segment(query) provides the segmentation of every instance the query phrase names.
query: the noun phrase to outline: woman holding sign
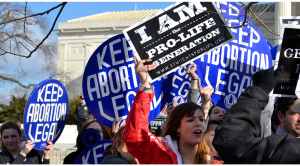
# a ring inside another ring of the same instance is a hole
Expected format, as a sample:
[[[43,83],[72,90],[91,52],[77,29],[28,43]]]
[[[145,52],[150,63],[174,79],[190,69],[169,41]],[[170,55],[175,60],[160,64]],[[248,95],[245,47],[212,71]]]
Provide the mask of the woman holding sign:
[[[50,162],[50,155],[54,149],[51,141],[48,141],[48,146],[45,147],[44,154],[44,158],[42,162],[42,160],[43,154],[33,148],[34,146],[34,142],[30,141],[26,141],[24,146],[22,148],[20,145],[21,136],[21,132],[20,128],[16,123],[9,121],[2,125],[0,130],[1,136],[1,141],[2,141],[1,145],[0,160],[0,164],[49,164]]]
[[[138,90],[133,104],[127,118],[126,126],[123,137],[130,154],[137,158],[140,164],[204,164],[217,163],[212,158],[203,137],[205,128],[204,117],[204,110],[197,104],[190,102],[181,104],[175,107],[168,120],[165,126],[163,133],[164,138],[160,142],[160,139],[149,133],[148,126],[148,118],[150,110],[150,103],[155,95],[153,89],[155,88],[149,84],[146,73],[156,68],[155,64],[149,65],[143,65],[147,62],[151,62],[151,59],[137,61],[135,56],[133,56],[136,67],[136,71],[141,83]]]

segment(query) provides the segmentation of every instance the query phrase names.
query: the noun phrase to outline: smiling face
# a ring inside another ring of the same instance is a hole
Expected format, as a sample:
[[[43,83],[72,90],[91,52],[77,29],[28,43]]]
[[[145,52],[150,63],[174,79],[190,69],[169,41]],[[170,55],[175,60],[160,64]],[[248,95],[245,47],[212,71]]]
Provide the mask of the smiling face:
[[[98,131],[100,135],[101,140],[100,141],[104,140],[103,139],[103,131],[99,123],[95,122],[93,122],[86,128],[89,129],[94,129]]]
[[[223,118],[226,112],[227,111],[217,106],[215,106],[212,110],[212,111],[209,117],[211,119],[209,120],[214,120],[221,121]]]
[[[199,109],[197,109],[192,117],[184,116],[181,120],[181,124],[177,131],[179,133],[180,141],[182,141],[186,144],[192,145],[196,145],[200,143],[202,140],[203,135],[204,133],[205,125],[204,121],[204,117],[202,113]]]
[[[12,151],[14,151],[19,150],[20,138],[19,134],[18,134],[17,130],[13,129],[14,128],[11,128],[3,130],[1,137],[3,144],[7,149],[7,150]]]

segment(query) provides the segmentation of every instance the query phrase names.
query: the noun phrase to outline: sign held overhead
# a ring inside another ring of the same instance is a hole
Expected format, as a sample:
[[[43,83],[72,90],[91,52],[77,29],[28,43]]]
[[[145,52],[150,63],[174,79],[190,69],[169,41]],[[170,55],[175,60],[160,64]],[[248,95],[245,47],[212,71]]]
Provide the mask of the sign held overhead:
[[[220,14],[219,10],[214,3],[208,2],[185,2],[181,3],[177,3],[168,7],[162,11],[124,30],[123,32],[132,49],[136,54],[138,60],[147,59],[152,59],[152,63],[156,64],[156,69],[147,73],[149,74],[150,82],[154,82],[162,76],[170,73],[174,71],[179,67],[199,58],[208,52],[221,46],[235,39],[235,38],[231,31],[225,25],[223,18]]]
[[[283,97],[296,97],[295,94],[296,87],[299,75],[300,69],[300,47],[299,43],[300,37],[300,25],[298,25],[284,24],[281,31],[280,40],[277,51],[275,68],[276,70],[278,66],[282,65],[284,66],[284,70],[278,82],[274,88],[274,89],[273,93],[281,95]]]

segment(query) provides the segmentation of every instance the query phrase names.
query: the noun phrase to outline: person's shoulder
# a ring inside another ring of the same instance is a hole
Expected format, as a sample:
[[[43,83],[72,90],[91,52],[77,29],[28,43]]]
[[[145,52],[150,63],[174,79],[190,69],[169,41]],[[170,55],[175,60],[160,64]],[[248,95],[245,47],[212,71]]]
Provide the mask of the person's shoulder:
[[[77,151],[75,151],[70,153],[65,157],[71,157],[78,156],[79,152]]]
[[[44,150],[38,150],[34,148],[27,154],[28,159],[30,157],[39,156],[43,156],[44,152]]]
[[[5,156],[5,154],[6,156],[5,151],[0,151],[0,156]]]
[[[80,153],[77,151],[73,152],[72,152],[66,156],[65,156],[64,160],[64,164],[73,164]]]
[[[127,160],[117,155],[108,155],[110,156],[105,157],[101,162],[100,164],[130,164]]]

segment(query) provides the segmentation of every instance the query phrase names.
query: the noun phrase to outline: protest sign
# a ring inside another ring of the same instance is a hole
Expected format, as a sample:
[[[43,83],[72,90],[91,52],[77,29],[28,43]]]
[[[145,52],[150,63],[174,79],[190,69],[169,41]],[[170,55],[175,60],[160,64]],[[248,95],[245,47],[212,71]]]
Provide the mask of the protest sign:
[[[280,21],[281,20],[280,22],[282,27],[284,24],[285,24],[300,25],[300,16],[291,16],[289,17],[280,17]]]
[[[169,74],[187,63],[197,59],[205,54],[209,51],[217,48],[233,40],[234,36],[230,30],[226,26],[222,16],[220,15],[219,10],[213,2],[204,2],[194,1],[192,2],[186,2],[176,3],[148,18],[122,31],[123,32],[132,49],[137,57],[138,60],[145,59],[152,59],[152,63],[156,63],[156,68],[148,73],[148,78],[150,82],[154,82],[162,76]]]
[[[104,159],[103,154],[107,146],[112,145],[113,140],[102,140],[104,141],[100,141],[100,143],[96,146],[92,148],[85,148],[79,155],[76,159],[74,163],[75,164],[98,164]]]
[[[163,126],[162,125],[166,119],[166,116],[158,116],[150,122],[151,129],[157,129],[159,126]]]
[[[93,116],[103,124],[111,128],[114,117],[117,119],[121,118],[126,119],[127,115],[129,112],[140,83],[140,82],[135,72],[135,66],[133,62],[132,51],[123,34],[120,34],[109,39],[100,45],[91,56],[86,66],[83,76],[82,88],[86,103]],[[150,105],[149,122],[155,118],[161,111],[167,102],[171,102],[175,97],[177,103],[185,101],[188,94],[188,89],[190,85],[190,79],[182,67],[180,69],[164,78],[151,84],[155,87],[155,95]]]
[[[298,80],[296,85],[295,94],[299,100],[300,97],[300,80],[299,79],[300,77],[298,77]]]
[[[34,89],[31,94],[27,101],[25,109],[23,121],[24,123],[24,131],[27,139],[35,142],[34,148],[39,150],[43,150],[47,145],[47,140],[53,141],[53,145],[57,141],[63,130],[67,120],[68,110],[68,100],[67,93],[63,85],[59,81],[51,79],[47,79],[38,84]]]
[[[121,118],[126,119],[132,104],[140,82],[135,72],[135,67],[132,56],[132,51],[123,34],[120,34],[109,39],[103,43],[98,47],[90,58],[86,66],[83,76],[82,88],[86,103],[89,109],[96,119],[105,125],[111,127],[114,118],[118,119]],[[216,91],[212,97],[212,101],[224,109],[228,109],[236,102],[239,95],[247,86],[251,85],[251,78],[254,73],[259,70],[268,68],[272,66],[272,57],[267,43],[260,31],[251,23],[248,27],[236,28],[231,29],[235,35],[237,39],[218,49],[194,62],[197,63],[198,74],[203,86],[212,86]],[[164,108],[166,103],[173,102],[178,104],[186,101],[191,80],[182,67],[178,70],[152,83],[154,87],[155,96],[150,105],[149,122],[155,118]],[[221,2],[217,3],[225,17],[229,26],[237,26],[244,20],[237,13],[244,14],[244,10],[234,3]],[[201,104],[201,98],[199,97],[197,102]]]
[[[253,23],[248,24],[247,20],[247,26],[243,26],[239,28],[231,28],[231,30],[236,37],[236,39],[229,43],[196,60],[197,68],[197,72],[203,87],[208,86],[212,87],[214,90],[211,100],[212,102],[225,109],[229,109],[232,105],[236,103],[239,96],[246,88],[252,84],[252,75],[256,72],[262,69],[266,69],[272,66],[272,59],[269,47],[263,35]],[[244,22],[245,11],[236,3],[220,2],[216,2],[217,5],[226,19],[225,20],[228,26],[237,27]],[[198,100],[200,103],[200,98]]]
[[[300,67],[300,47],[299,43],[300,37],[299,38],[300,32],[300,25],[298,25],[284,24],[281,30],[280,40],[279,43],[276,56],[276,60],[275,69],[279,66],[282,65],[284,66],[284,70],[278,81],[278,82],[275,87],[273,92],[274,94],[278,94],[283,97],[295,97],[295,91],[299,75]]]

